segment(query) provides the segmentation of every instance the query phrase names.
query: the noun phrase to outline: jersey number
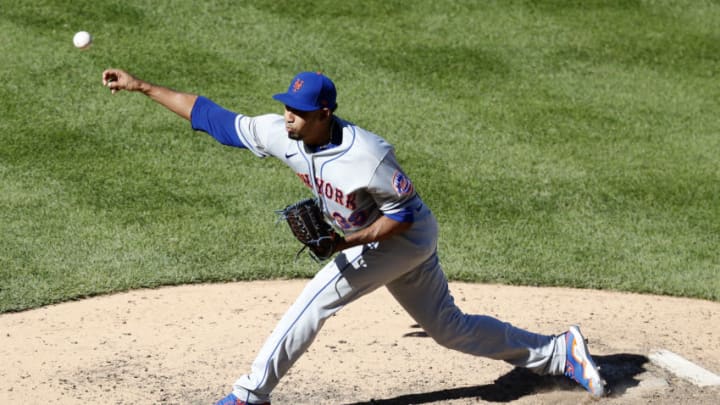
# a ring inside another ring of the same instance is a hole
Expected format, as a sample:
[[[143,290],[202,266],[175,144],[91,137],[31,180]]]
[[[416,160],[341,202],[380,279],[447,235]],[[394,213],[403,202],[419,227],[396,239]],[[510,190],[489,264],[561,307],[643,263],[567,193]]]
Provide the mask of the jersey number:
[[[343,229],[349,229],[353,227],[359,227],[363,225],[367,221],[368,217],[366,210],[360,210],[352,213],[348,218],[344,218],[340,213],[334,212],[332,215],[337,224]]]

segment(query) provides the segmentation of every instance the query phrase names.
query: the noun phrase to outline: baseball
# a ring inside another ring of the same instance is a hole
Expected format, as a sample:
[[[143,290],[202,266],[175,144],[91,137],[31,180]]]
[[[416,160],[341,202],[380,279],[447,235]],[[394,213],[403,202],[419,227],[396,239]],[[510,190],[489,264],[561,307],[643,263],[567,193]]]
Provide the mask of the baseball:
[[[87,49],[91,45],[92,41],[92,37],[88,32],[84,31],[80,31],[75,34],[73,38],[73,42],[75,47],[81,49]]]

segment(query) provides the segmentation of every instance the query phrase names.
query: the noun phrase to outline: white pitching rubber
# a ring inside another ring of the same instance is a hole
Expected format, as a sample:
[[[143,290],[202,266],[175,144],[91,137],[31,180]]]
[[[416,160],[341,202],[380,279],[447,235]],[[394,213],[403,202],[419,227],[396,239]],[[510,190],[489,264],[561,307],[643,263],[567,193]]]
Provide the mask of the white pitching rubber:
[[[695,385],[700,387],[715,386],[720,386],[720,376],[709,371],[699,366],[672,352],[663,349],[651,352],[649,356],[650,360],[654,363],[679,377],[689,381]]]

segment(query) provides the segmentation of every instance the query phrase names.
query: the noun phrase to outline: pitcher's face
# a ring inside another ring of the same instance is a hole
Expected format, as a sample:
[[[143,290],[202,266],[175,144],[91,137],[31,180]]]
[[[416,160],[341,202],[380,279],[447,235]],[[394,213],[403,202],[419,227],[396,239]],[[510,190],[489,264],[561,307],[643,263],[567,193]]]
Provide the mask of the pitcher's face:
[[[313,111],[301,111],[293,108],[286,105],[284,114],[285,126],[289,138],[295,140],[300,140],[309,145],[322,145],[327,143],[330,138],[329,126],[330,120],[330,111],[327,109],[321,109]]]

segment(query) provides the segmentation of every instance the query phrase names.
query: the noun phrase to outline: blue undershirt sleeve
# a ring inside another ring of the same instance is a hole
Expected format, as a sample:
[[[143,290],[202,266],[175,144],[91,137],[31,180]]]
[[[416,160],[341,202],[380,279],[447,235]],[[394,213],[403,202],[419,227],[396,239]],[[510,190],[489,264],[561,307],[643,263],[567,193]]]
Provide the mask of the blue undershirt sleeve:
[[[239,138],[235,128],[235,121],[238,114],[223,108],[209,99],[199,95],[191,111],[191,125],[193,129],[208,133],[220,143],[224,145],[242,148],[246,148]]]
[[[401,222],[414,222],[414,211],[412,207],[408,206],[401,211],[390,214],[385,213],[384,215],[396,221]]]

